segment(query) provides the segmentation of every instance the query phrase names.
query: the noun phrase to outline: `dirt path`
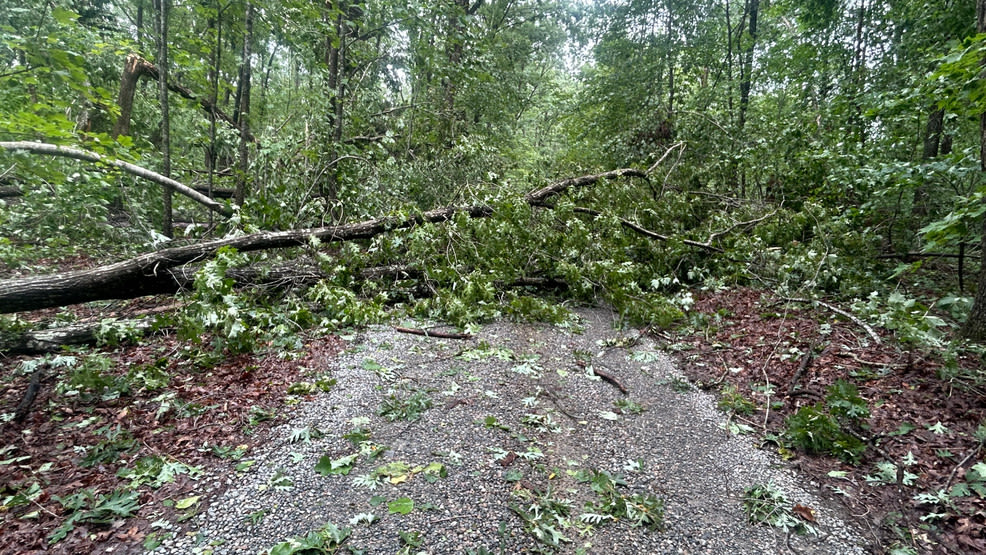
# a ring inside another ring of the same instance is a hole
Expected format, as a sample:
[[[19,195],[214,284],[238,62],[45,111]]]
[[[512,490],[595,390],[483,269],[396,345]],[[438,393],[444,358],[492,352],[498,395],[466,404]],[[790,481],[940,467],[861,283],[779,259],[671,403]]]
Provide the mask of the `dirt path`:
[[[786,468],[776,458],[752,447],[750,438],[729,435],[711,397],[692,388],[648,339],[613,329],[614,314],[596,309],[580,311],[579,328],[507,323],[488,324],[469,340],[425,338],[377,326],[352,339],[346,355],[323,362],[338,382],[330,391],[300,405],[289,423],[274,429],[267,446],[252,453],[253,464],[242,472],[203,480],[202,489],[210,505],[154,553],[258,553],[289,537],[304,535],[329,523],[353,529],[343,544],[358,553],[532,553],[554,542],[561,553],[865,553],[863,539],[845,522],[847,517],[821,498],[819,488]],[[785,495],[788,510],[796,503],[812,511],[815,520],[807,534],[786,534],[776,528],[749,523],[743,504],[744,490],[759,483]],[[594,370],[619,382],[599,379]]]

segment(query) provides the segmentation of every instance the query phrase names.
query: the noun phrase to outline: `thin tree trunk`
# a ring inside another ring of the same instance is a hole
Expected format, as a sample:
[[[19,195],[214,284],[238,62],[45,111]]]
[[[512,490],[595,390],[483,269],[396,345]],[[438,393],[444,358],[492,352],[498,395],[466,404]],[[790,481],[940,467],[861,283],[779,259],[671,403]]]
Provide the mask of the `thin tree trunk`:
[[[923,141],[922,160],[927,161],[934,159],[939,155],[944,121],[945,110],[934,106],[929,113]],[[920,184],[915,188],[912,213],[919,218],[927,215],[929,198],[926,180],[922,180]]]
[[[972,308],[968,317],[961,330],[961,335],[971,340],[980,341],[986,340],[986,260],[982,260],[977,283],[977,287]],[[986,111],[980,115],[980,157],[981,171],[986,172]],[[977,33],[986,33],[986,0],[977,0]],[[981,252],[986,253],[986,216],[982,221],[981,240]],[[986,59],[981,61],[981,65],[986,65]]]
[[[217,0],[215,18],[212,23],[215,30],[215,41],[212,54],[212,67],[210,71],[210,80],[209,103],[211,108],[208,113],[209,121],[209,144],[205,152],[207,175],[208,196],[212,198],[215,184],[215,176],[218,159],[217,154],[217,125],[216,103],[218,102],[219,80],[221,68],[222,48],[222,4]],[[213,216],[210,211],[209,218],[209,228],[213,226]]]
[[[156,0],[156,16],[158,43],[159,99],[161,114],[161,136],[162,168],[161,175],[170,179],[171,167],[170,119],[168,93],[168,38],[169,0]],[[172,189],[164,188],[162,194],[163,205],[161,233],[168,238],[173,237],[173,226]]]
[[[252,53],[251,49],[253,36],[253,3],[248,3],[246,8],[242,63],[240,71],[240,79],[241,93],[238,114],[238,121],[240,128],[240,138],[238,150],[238,171],[236,175],[235,203],[242,208],[247,194],[248,180],[248,145],[250,134],[250,126],[249,121],[251,82],[252,70],[251,65]]]

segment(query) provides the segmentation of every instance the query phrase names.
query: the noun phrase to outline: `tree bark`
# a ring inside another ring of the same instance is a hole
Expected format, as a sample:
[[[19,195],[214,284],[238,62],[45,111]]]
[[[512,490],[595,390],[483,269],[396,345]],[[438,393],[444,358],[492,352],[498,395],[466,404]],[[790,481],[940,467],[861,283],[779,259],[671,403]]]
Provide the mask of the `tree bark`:
[[[925,131],[923,139],[922,160],[927,161],[934,159],[939,155],[943,129],[945,111],[934,105],[929,112]],[[927,181],[924,180],[915,188],[912,213],[919,218],[927,215],[929,195],[928,194]]]
[[[0,149],[13,150],[23,150],[36,154],[59,156],[85,161],[105,164],[116,167],[126,172],[148,180],[173,190],[226,217],[230,217],[233,213],[227,207],[183,184],[170,178],[136,165],[119,160],[106,158],[97,153],[53,144],[28,142],[0,142]]]

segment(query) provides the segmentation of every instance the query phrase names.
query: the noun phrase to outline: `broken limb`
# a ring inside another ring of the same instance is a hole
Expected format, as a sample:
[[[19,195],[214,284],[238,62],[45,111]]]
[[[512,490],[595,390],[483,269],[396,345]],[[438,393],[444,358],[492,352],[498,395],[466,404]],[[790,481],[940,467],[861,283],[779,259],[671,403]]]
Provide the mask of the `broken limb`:
[[[780,299],[785,302],[815,304],[824,307],[833,312],[848,319],[859,326],[864,329],[877,345],[881,345],[881,340],[879,336],[872,327],[853,315],[839,308],[825,302],[817,300],[801,298],[792,298],[784,297]]]
[[[21,142],[0,142],[0,149],[13,150],[22,150],[37,154],[63,157],[113,166],[131,174],[156,183],[181,194],[224,216],[229,217],[233,214],[232,210],[228,207],[175,180],[130,163],[115,159],[107,158],[97,153],[74,148],[51,144],[20,141]]]
[[[96,268],[41,276],[0,280],[0,314],[34,310],[100,300],[132,298],[176,290],[175,283],[158,277],[177,267],[213,257],[220,248],[229,247],[245,252],[310,245],[314,239],[323,243],[368,239],[393,230],[410,228],[426,223],[443,223],[460,214],[473,219],[493,216],[493,208],[484,204],[465,207],[449,207],[404,217],[384,217],[350,224],[295,230],[257,233],[208,241],[201,243],[164,249]],[[524,199],[534,207],[573,186],[587,186],[602,179],[614,179],[621,176],[641,176],[641,171],[624,169],[602,174],[564,180],[529,194]],[[76,153],[83,152],[47,144],[63,155],[65,151]],[[33,149],[41,143],[15,143]]]
[[[394,329],[398,332],[428,337],[452,339],[471,339],[473,336],[467,333],[460,333],[436,331],[426,329],[399,327],[401,326],[394,326]]]
[[[624,394],[628,394],[628,389],[613,375],[607,372],[600,370],[594,366],[591,367],[593,373],[616,387]]]

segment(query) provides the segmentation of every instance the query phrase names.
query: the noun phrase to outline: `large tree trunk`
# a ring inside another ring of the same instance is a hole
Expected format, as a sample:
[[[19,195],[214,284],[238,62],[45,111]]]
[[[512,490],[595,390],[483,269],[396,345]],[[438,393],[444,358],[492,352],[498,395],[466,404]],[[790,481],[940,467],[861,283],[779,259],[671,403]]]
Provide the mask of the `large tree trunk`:
[[[439,209],[404,218],[382,218],[344,225],[277,232],[266,232],[215,240],[193,245],[164,249],[98,268],[35,277],[12,279],[0,281],[0,313],[18,312],[99,300],[127,298],[173,292],[180,286],[173,271],[167,278],[168,271],[183,265],[212,257],[221,247],[231,247],[243,252],[310,245],[313,238],[324,243],[365,239],[396,229],[408,228],[425,223],[442,223],[461,213],[473,218],[485,218],[494,214],[491,206],[478,206]],[[645,173],[635,169],[622,169],[609,172],[564,180],[530,193],[524,199],[530,206],[547,206],[547,199],[571,188],[590,186],[604,179],[627,177],[647,178]]]
[[[986,257],[981,264],[973,306],[967,319],[961,330],[961,335],[969,339],[980,341],[986,340]],[[986,111],[980,115],[980,153],[981,171],[986,172]],[[977,0],[977,33],[986,33],[986,0]],[[986,217],[982,222],[981,252],[986,254]],[[986,64],[986,59],[980,63]]]

